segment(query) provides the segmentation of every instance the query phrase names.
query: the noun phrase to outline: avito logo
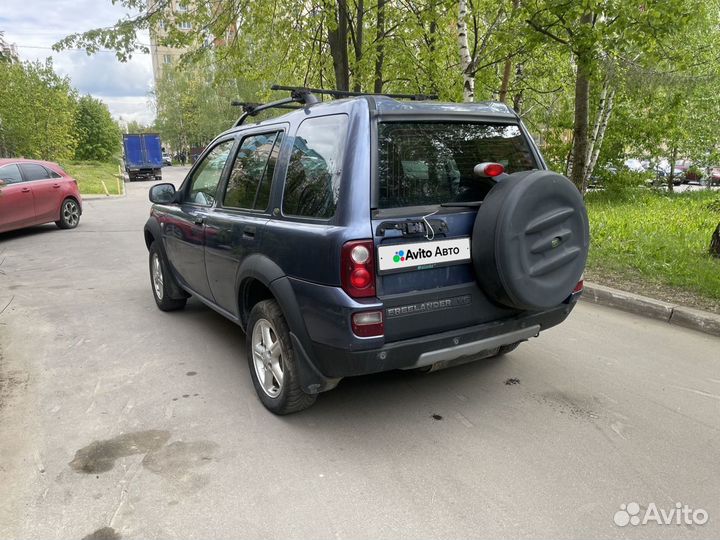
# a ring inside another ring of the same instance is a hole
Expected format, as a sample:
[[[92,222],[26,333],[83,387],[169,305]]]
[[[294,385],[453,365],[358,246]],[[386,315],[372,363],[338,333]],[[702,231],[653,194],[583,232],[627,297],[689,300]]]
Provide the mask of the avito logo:
[[[407,261],[419,260],[437,257],[445,257],[460,254],[460,249],[454,246],[450,247],[445,247],[437,246],[434,252],[430,249],[419,248],[415,250],[409,249],[406,254],[404,250],[397,250],[393,257],[393,261],[396,263]]]

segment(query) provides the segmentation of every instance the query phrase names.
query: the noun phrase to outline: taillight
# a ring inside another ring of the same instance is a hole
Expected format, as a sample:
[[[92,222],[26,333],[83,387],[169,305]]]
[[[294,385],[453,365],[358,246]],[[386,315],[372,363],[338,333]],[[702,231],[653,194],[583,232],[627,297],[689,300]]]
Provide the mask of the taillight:
[[[574,289],[573,290],[573,294],[578,293],[583,291],[584,287],[584,281],[582,278],[576,285]]]
[[[373,258],[374,245],[372,240],[360,240],[345,243],[342,248],[341,263],[341,279],[342,287],[348,295],[354,298],[371,297],[376,295],[375,280],[374,257]]]
[[[354,313],[352,316],[352,329],[354,334],[359,337],[373,337],[382,336],[384,332],[383,312],[378,310],[379,311],[370,311]]]

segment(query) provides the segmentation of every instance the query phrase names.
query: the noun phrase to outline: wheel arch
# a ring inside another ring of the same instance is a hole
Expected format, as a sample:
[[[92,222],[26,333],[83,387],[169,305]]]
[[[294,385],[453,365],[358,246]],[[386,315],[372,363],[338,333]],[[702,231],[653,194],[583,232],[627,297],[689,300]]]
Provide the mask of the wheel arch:
[[[75,202],[78,206],[79,211],[79,215],[82,215],[83,211],[81,202],[77,197],[72,194],[67,194],[69,195],[64,196],[60,205],[58,209],[58,219],[60,219],[62,215],[63,207],[66,201],[71,200]]]

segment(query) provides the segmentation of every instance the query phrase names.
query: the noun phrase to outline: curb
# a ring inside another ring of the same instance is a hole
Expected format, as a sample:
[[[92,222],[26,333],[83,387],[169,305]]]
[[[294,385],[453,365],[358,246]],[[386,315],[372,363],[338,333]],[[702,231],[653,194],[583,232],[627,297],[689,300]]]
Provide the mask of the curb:
[[[86,195],[81,194],[83,202],[88,201],[111,200],[125,198],[127,195],[127,190],[123,188],[123,194],[119,195],[108,195],[110,196],[98,194]]]
[[[611,307],[650,318],[664,321],[669,323],[720,337],[720,315],[709,312],[678,305],[654,299],[633,293],[619,290],[597,284],[586,282],[581,300]]]

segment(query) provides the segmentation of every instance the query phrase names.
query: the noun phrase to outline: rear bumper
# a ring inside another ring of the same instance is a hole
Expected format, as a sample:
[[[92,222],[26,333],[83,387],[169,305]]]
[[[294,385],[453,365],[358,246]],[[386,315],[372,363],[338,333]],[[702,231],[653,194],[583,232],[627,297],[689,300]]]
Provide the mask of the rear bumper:
[[[439,362],[449,362],[466,357],[495,351],[501,346],[525,340],[535,336],[541,331],[556,325],[565,320],[574,307],[580,292],[571,296],[566,303],[552,309],[493,322],[411,339],[390,343],[376,349],[364,350],[351,350],[333,347],[314,342],[312,348],[314,352],[313,363],[318,372],[329,378],[339,378],[373,373],[397,369],[409,369],[426,366]]]

